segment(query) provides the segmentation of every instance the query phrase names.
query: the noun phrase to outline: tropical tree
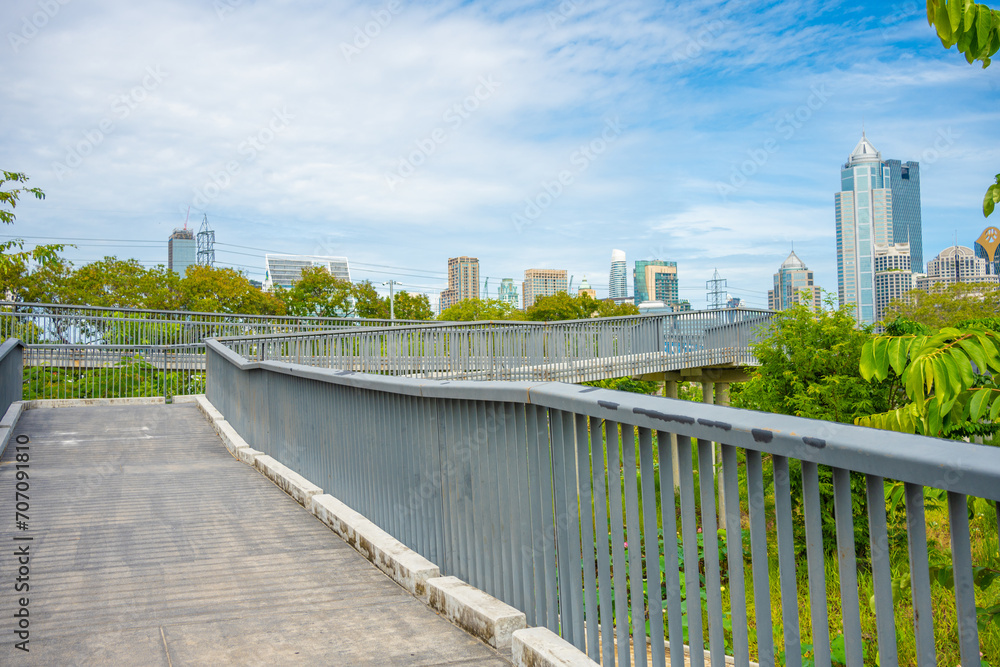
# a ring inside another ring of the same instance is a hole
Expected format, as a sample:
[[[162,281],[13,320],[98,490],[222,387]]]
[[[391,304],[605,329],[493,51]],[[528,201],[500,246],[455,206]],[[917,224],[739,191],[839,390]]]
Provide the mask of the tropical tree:
[[[927,11],[928,23],[935,28],[943,46],[948,49],[954,46],[962,53],[969,64],[979,61],[984,69],[991,63],[991,58],[1000,48],[1000,12],[985,5],[966,0],[927,0]],[[984,217],[988,217],[1000,201],[1000,173],[995,176],[996,182],[988,187],[983,204]]]
[[[992,435],[1000,426],[1000,389],[995,378],[1000,369],[1000,334],[982,327],[972,327],[963,330],[947,327],[932,335],[913,334],[877,337],[865,343],[860,362],[860,372],[865,379],[883,382],[893,374],[898,376],[909,403],[855,419],[859,425],[939,437],[966,437],[972,435]]]

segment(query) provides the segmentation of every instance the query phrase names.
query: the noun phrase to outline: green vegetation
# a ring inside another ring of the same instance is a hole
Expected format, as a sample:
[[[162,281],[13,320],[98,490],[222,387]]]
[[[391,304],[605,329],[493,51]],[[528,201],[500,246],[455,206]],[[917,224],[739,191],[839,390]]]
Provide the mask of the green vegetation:
[[[140,354],[123,359],[110,367],[87,369],[35,366],[25,367],[23,400],[62,398],[101,398],[170,396],[205,393],[205,375],[203,371],[163,371],[162,364],[155,364]]]
[[[472,299],[463,301],[450,307],[440,314],[438,319],[448,321],[520,320],[537,321],[556,321],[582,319],[594,317],[613,317],[639,314],[638,308],[631,303],[619,304],[604,300],[598,301],[586,294],[571,296],[566,292],[560,292],[554,295],[538,297],[530,308],[525,311],[519,310],[509,303],[495,299]]]
[[[900,319],[921,325],[928,329],[941,329],[947,327],[958,327],[961,323],[975,319],[1000,317],[1000,285],[981,283],[955,283],[942,290],[930,293],[918,290],[910,291],[905,301],[895,301],[887,307],[886,320],[890,322]]]

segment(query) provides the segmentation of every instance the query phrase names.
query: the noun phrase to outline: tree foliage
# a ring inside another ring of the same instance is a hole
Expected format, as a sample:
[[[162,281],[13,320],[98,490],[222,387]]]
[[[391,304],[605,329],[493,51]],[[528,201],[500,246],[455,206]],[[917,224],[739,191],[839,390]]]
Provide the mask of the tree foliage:
[[[4,296],[12,284],[28,272],[31,261],[45,264],[58,260],[58,253],[65,249],[63,244],[36,245],[31,251],[24,251],[24,241],[20,239],[0,240],[0,297]],[[8,183],[19,185],[26,183],[30,179],[23,173],[2,170],[0,174],[0,223],[13,224],[16,219],[14,211],[21,195],[29,194],[42,201],[46,196],[40,188],[16,187],[4,190],[4,185]]]
[[[475,321],[498,320],[524,320],[524,314],[510,303],[496,299],[466,299],[451,306],[439,314],[437,319],[444,321]]]
[[[860,375],[859,364],[863,346],[871,338],[870,328],[857,329],[853,313],[848,309],[811,311],[806,305],[798,304],[776,314],[758,341],[750,346],[761,365],[753,369],[751,378],[738,393],[733,394],[732,403],[738,407],[825,420],[850,423],[856,418],[889,409],[892,390],[890,381],[871,385]]]
[[[969,64],[980,60],[984,69],[989,66],[991,57],[1000,49],[1000,13],[983,4],[976,3],[971,0],[927,0],[927,16],[929,25],[935,28],[943,46],[948,49],[956,45],[958,51],[963,54]]]
[[[955,283],[942,290],[930,292],[915,289],[909,293],[906,300],[892,302],[886,309],[886,320],[900,318],[923,325],[933,330],[956,326],[961,322],[976,318],[989,317],[1000,317],[1000,285],[984,283]]]
[[[302,270],[300,279],[289,289],[281,293],[281,298],[285,303],[289,314],[301,316],[350,317],[356,315],[356,303],[354,285],[349,281],[338,278],[331,274],[326,267],[307,267]]]
[[[215,312],[241,314],[283,315],[286,311],[285,303],[275,294],[263,292],[251,284],[243,274],[231,268],[219,268],[197,265],[188,267],[184,279],[179,281],[179,305],[181,309],[199,312]]]
[[[987,329],[975,328],[964,330],[945,328],[932,335],[879,336],[864,345],[859,368],[866,380],[885,381],[892,370],[901,380],[903,389],[910,402],[897,408],[857,418],[856,424],[891,430],[940,437],[959,437],[974,434],[992,434],[997,428],[1000,415],[1000,389],[991,375],[1000,371],[1000,335]]]

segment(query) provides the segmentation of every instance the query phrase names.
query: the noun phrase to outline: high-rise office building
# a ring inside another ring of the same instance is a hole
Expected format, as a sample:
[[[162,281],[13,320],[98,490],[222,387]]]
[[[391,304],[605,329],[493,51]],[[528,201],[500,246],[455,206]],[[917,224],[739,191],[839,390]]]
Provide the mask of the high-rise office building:
[[[874,260],[875,276],[876,311],[876,321],[884,321],[886,307],[891,303],[898,300],[903,301],[907,299],[909,293],[914,287],[910,250],[909,244],[902,243],[876,247],[876,252]]]
[[[440,293],[439,307],[442,312],[451,306],[463,300],[479,298],[479,262],[478,258],[462,256],[448,259],[448,288]]]
[[[893,243],[892,197],[890,168],[882,160],[881,155],[863,135],[841,170],[841,191],[835,194],[836,234],[838,269],[838,297],[841,305],[853,304],[858,323],[874,323],[876,319],[874,268],[875,247]]]
[[[768,291],[768,306],[770,310],[785,310],[795,304],[803,303],[813,310],[818,310],[820,306],[820,288],[814,285],[814,274],[792,250],[773,277],[773,289]]]
[[[960,246],[952,246],[944,250],[927,263],[927,274],[916,278],[916,288],[925,291],[937,291],[945,288],[949,285],[957,283],[1000,283],[1000,276],[987,273],[987,263],[985,259],[977,256],[971,248]]]
[[[523,308],[526,310],[532,306],[538,297],[555,295],[560,292],[567,292],[567,270],[529,269],[525,271],[522,292]]]
[[[197,265],[197,247],[193,230],[185,229],[174,229],[168,240],[168,269],[178,274],[181,278],[185,277],[188,266]]]
[[[636,260],[633,274],[633,292],[635,305],[648,301],[662,301],[668,304],[676,304],[679,299],[677,263],[660,260]]]
[[[921,271],[923,267],[921,202],[920,197],[920,178],[919,163],[914,161],[903,162],[889,159],[885,161],[890,173],[891,206],[892,210],[892,243],[897,244],[906,243],[909,247],[911,270]]]
[[[346,257],[331,257],[304,255],[266,254],[265,259],[266,268],[263,289],[268,292],[277,286],[287,289],[292,287],[301,277],[303,269],[311,267],[323,267],[337,279],[350,281],[349,263]]]
[[[609,298],[614,299],[625,299],[628,295],[627,266],[625,251],[615,249],[612,250],[611,265],[609,281]]]
[[[499,300],[503,302],[511,304],[514,308],[518,308],[519,304],[518,293],[518,287],[512,278],[503,278],[499,290]]]
[[[975,255],[986,262],[986,270],[989,275],[1000,275],[1000,229],[993,227],[987,227],[974,244]]]

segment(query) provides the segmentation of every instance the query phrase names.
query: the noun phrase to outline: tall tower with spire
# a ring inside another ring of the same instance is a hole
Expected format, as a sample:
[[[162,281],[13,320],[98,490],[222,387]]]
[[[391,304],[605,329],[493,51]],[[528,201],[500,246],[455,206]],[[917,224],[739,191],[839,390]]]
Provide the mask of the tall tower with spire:
[[[864,134],[841,169],[841,191],[835,194],[836,235],[839,303],[853,305],[858,323],[874,323],[876,318],[875,271],[874,262],[876,246],[885,246],[894,242],[893,230],[891,178],[889,166],[882,161],[882,157]]]

